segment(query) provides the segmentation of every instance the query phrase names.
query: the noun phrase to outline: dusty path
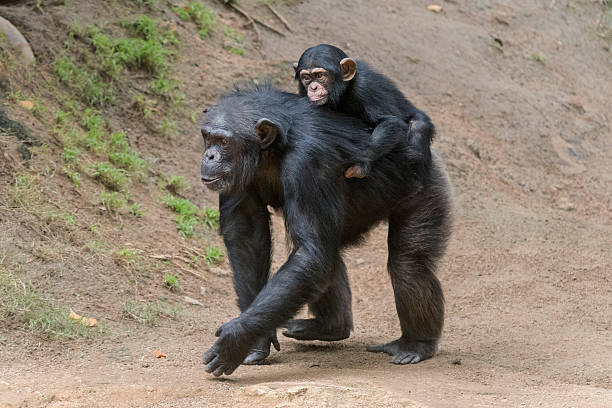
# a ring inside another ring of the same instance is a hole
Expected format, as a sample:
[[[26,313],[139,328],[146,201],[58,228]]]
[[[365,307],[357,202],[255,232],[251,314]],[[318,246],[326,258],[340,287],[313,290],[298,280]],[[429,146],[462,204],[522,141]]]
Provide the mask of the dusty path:
[[[395,338],[399,332],[389,279],[386,274],[386,229],[381,225],[362,246],[345,254],[354,295],[355,330],[350,339],[336,344],[301,343],[281,337],[282,352],[274,352],[266,366],[240,368],[231,377],[218,380],[205,373],[198,360],[213,340],[214,327],[237,313],[231,291],[202,309],[193,309],[193,328],[160,327],[119,340],[109,339],[94,350],[78,347],[48,353],[48,359],[29,344],[37,363],[10,361],[1,367],[0,400],[9,405],[62,407],[123,406],[170,407],[231,406],[328,407],[477,407],[481,406],[612,407],[612,341],[611,330],[612,210],[612,56],[593,31],[600,9],[589,1],[561,1],[551,10],[548,1],[446,1],[444,15],[427,11],[428,2],[391,0],[379,7],[363,1],[311,1],[292,7],[278,7],[291,22],[306,22],[291,36],[283,39],[263,31],[266,58],[294,61],[305,47],[321,42],[337,44],[356,58],[364,58],[395,80],[414,103],[429,113],[439,129],[435,147],[445,159],[456,192],[456,221],[452,242],[439,274],[446,294],[447,319],[439,355],[415,366],[394,366],[386,355],[365,353],[365,344]],[[168,359],[155,360],[148,351],[158,346],[167,351]],[[277,261],[282,258],[282,241],[278,238]],[[221,285],[231,285],[230,278],[222,278]],[[503,39],[503,49],[491,37]],[[543,55],[544,62],[535,61],[534,55]]]

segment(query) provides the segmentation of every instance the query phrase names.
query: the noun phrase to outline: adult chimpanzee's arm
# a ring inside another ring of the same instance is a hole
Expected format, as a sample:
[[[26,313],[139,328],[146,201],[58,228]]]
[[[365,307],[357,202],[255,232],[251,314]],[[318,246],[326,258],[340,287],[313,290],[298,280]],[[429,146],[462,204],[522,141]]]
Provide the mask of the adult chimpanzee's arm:
[[[301,174],[298,182],[293,182],[292,175],[288,174],[284,175],[283,185],[285,197],[284,211],[286,225],[292,241],[294,248],[287,261],[267,283],[250,305],[239,317],[221,326],[215,335],[219,337],[213,346],[204,354],[203,361],[207,364],[206,371],[215,375],[230,374],[242,363],[250,348],[256,339],[274,329],[293,317],[302,306],[325,291],[332,280],[329,275],[339,255],[338,233],[339,229],[338,225],[342,221],[340,188],[338,188],[338,178],[314,174],[306,169],[299,170],[299,165],[292,169],[291,174]],[[324,197],[326,204],[321,204]]]
[[[234,286],[237,296],[237,302],[241,312],[247,309],[253,300],[265,285],[268,279],[270,264],[271,242],[269,219],[269,214],[266,206],[255,193],[246,193],[237,194],[220,194],[220,218],[221,230],[233,273]],[[274,344],[275,349],[280,350],[275,328],[259,337],[245,361],[246,364],[259,364],[270,354],[270,344]]]
[[[247,309],[268,280],[270,265],[271,241],[269,215],[266,205],[254,194],[247,193],[239,194],[221,194],[219,199],[220,217],[220,230],[224,240],[233,274],[235,288],[239,307],[241,312]]]

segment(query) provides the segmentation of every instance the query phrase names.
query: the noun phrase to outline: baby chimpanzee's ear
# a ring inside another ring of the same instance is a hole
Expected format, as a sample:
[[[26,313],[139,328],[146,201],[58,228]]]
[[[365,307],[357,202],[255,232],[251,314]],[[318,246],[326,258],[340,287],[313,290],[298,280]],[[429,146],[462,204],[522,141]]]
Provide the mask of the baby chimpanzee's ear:
[[[348,81],[352,80],[356,73],[356,63],[353,59],[349,58],[345,58],[340,61],[340,65],[342,70],[343,76],[343,81]]]
[[[296,62],[295,61],[292,65],[295,72],[296,73],[297,73],[298,63]]]
[[[262,150],[268,148],[275,140],[279,130],[277,125],[273,122],[266,118],[262,118],[258,120],[255,126],[255,130]]]

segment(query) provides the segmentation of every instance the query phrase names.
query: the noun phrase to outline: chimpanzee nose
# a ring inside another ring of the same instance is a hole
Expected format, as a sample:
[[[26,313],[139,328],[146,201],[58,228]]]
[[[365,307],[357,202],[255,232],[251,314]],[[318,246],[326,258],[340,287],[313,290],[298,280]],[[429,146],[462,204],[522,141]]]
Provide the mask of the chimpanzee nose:
[[[216,160],[217,156],[217,153],[215,152],[208,152],[206,155],[206,157],[208,161],[212,161]]]
[[[311,89],[314,91],[318,90],[318,84],[315,83],[311,85]]]

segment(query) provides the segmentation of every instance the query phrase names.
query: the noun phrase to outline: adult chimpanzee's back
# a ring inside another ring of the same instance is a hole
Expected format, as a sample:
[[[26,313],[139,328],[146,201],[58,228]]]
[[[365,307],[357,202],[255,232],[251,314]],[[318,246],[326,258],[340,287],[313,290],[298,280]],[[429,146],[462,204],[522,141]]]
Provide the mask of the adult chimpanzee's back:
[[[359,160],[367,143],[367,125],[356,119],[337,113],[315,109],[305,99],[269,88],[233,93],[208,110],[203,120],[202,129],[206,147],[201,168],[203,182],[211,189],[220,192],[221,229],[234,275],[234,280],[241,316],[221,326],[217,333],[219,338],[203,357],[208,371],[216,375],[229,374],[240,364],[260,361],[268,355],[271,343],[276,344],[276,329],[286,324],[288,328],[286,334],[296,339],[333,341],[347,338],[352,328],[351,295],[345,267],[340,254],[342,248],[358,242],[365,233],[381,221],[389,221],[389,248],[388,269],[391,276],[402,333],[400,339],[367,349],[389,353],[397,364],[415,363],[432,356],[435,352],[443,325],[444,305],[441,286],[434,272],[446,245],[450,227],[450,197],[448,182],[441,162],[435,154],[425,177],[417,177],[418,160],[406,159],[418,155],[411,144],[399,145],[375,162],[370,175],[364,179],[346,180],[343,173],[347,165]],[[267,204],[282,209],[293,250],[286,262],[269,280],[271,240]],[[304,304],[308,304],[315,318],[289,321]]]

